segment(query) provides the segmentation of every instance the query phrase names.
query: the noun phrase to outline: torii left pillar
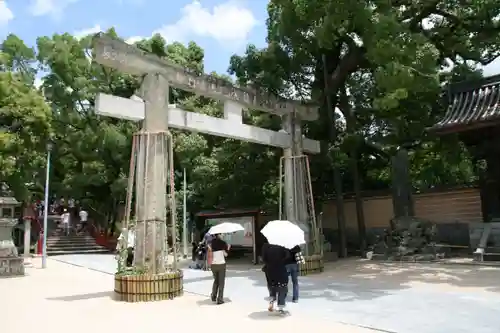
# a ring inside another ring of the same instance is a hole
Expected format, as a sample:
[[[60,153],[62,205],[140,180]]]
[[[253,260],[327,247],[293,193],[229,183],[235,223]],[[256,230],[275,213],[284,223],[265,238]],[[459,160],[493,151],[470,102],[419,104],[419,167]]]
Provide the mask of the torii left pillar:
[[[145,104],[145,116],[141,132],[137,135],[138,143],[136,175],[136,216],[137,220],[135,246],[134,265],[154,274],[164,272],[167,253],[165,240],[167,232],[166,213],[168,205],[167,200],[167,193],[169,161],[173,158],[169,154],[168,143],[169,139],[167,114],[165,110],[168,105],[169,86],[167,80],[160,74],[147,74],[141,87],[141,94]]]

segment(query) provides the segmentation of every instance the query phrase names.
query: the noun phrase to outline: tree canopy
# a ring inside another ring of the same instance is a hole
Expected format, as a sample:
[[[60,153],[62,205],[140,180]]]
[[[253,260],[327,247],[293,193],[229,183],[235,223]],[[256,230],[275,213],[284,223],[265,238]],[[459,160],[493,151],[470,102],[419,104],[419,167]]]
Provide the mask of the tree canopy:
[[[450,1],[365,1],[271,0],[268,5],[267,36],[268,45],[261,50],[250,44],[243,55],[234,55],[230,60],[228,74],[211,73],[243,85],[253,85],[283,97],[314,102],[321,106],[319,121],[303,125],[306,136],[322,141],[322,154],[310,158],[315,197],[319,200],[334,195],[332,168],[340,169],[343,191],[364,190],[387,189],[390,185],[390,158],[399,147],[409,149],[413,186],[418,189],[444,185],[468,184],[476,179],[468,153],[455,136],[441,139],[427,131],[445,112],[441,88],[449,82],[482,76],[475,64],[487,64],[500,55],[499,20],[500,2],[492,0]],[[97,116],[94,111],[95,96],[99,91],[129,98],[139,86],[140,79],[102,66],[92,61],[91,35],[81,39],[67,33],[38,37],[36,47],[29,47],[17,36],[9,35],[0,47],[0,181],[6,182],[22,200],[41,195],[44,178],[45,146],[49,139],[54,141],[51,192],[60,196],[73,196],[109,220],[113,219],[118,207],[125,199],[132,135],[139,128],[133,122]],[[175,148],[176,182],[180,190],[182,168],[186,169],[189,181],[188,198],[190,211],[223,207],[276,207],[278,199],[278,167],[282,151],[272,148],[194,133],[174,131]],[[204,71],[204,51],[195,42],[167,44],[159,34],[135,43],[137,47],[200,73]],[[173,88],[170,100],[186,109],[211,115],[221,115],[223,106],[218,102]],[[273,116],[252,111],[245,115],[245,122],[279,130],[280,120]],[[335,121],[335,137],[330,136],[331,118]],[[115,38],[120,38],[114,29],[105,32]],[[36,76],[43,81],[40,87],[35,86]]]
[[[9,35],[2,44],[0,52],[0,150],[0,182],[8,185],[18,198],[23,199],[27,198],[31,189],[40,189],[43,183],[44,177],[43,169],[45,165],[45,147],[52,129],[52,122],[50,109],[41,95],[32,86],[35,72],[31,65],[35,61],[33,49],[28,48],[16,35]]]
[[[310,135],[325,141],[329,126],[324,74],[326,68],[330,101],[342,119],[336,142],[329,143],[341,149],[338,159],[356,147],[363,167],[360,171],[365,188],[388,187],[388,159],[399,146],[411,148],[413,182],[418,187],[429,187],[438,185],[470,182],[473,178],[470,167],[463,164],[468,155],[456,139],[439,140],[424,130],[434,124],[444,111],[441,95],[443,84],[482,75],[472,64],[488,64],[499,56],[498,18],[500,6],[496,1],[469,1],[465,7],[462,2],[436,1],[353,1],[349,2],[272,0],[268,6],[268,46],[260,50],[250,44],[243,56],[232,56],[230,63],[230,73],[234,74],[241,84],[255,84],[286,97],[316,101],[322,105],[320,120],[309,128]],[[329,194],[330,173],[318,171],[317,193]],[[345,188],[351,188],[351,176],[344,175]],[[324,168],[328,165],[328,160],[315,164]],[[323,149],[323,160],[329,149]]]

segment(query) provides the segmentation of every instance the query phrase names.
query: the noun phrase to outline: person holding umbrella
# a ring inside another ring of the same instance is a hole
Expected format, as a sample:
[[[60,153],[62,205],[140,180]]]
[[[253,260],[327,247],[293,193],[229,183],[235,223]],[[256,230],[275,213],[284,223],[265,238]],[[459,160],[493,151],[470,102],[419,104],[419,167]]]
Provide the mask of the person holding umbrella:
[[[268,286],[270,293],[270,300],[268,308],[269,311],[274,311],[274,304],[277,300],[279,314],[285,314],[286,299],[288,288],[288,275],[286,267],[286,261],[289,255],[289,251],[282,246],[270,244],[266,244],[262,252],[262,258],[265,265],[266,281],[267,279]]]
[[[286,314],[285,308],[286,304],[286,295],[288,291],[288,273],[286,265],[289,263],[289,259],[292,254],[291,249],[294,249],[294,255],[298,246],[306,243],[305,238],[304,231],[295,224],[289,221],[281,220],[268,222],[261,232],[268,241],[263,250],[262,258],[264,262],[266,270],[266,277],[269,281],[272,297],[268,307],[268,311],[274,311],[274,303],[277,302],[278,306],[278,310],[280,314]]]
[[[221,237],[221,234],[228,234],[245,230],[240,224],[225,222],[212,227],[208,232],[209,234],[214,236],[209,246],[212,253],[212,258],[211,269],[214,280],[211,295],[211,300],[219,305],[224,303],[224,298],[223,300],[226,272],[226,258],[230,249],[230,245],[225,242]]]

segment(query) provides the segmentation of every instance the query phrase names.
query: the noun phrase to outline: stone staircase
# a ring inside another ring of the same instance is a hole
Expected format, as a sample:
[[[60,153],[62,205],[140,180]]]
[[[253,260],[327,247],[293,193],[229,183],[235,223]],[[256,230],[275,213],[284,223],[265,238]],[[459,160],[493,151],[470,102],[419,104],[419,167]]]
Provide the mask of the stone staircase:
[[[87,233],[76,235],[68,235],[70,236],[63,235],[60,231],[55,233],[47,238],[47,255],[52,256],[56,255],[77,254],[100,254],[111,253],[108,249],[97,244],[96,243],[94,238]]]

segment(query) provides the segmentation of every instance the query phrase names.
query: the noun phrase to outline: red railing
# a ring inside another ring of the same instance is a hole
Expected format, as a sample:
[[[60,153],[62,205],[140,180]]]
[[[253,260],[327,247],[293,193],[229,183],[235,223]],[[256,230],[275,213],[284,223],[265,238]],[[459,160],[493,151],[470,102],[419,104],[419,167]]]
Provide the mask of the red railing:
[[[37,241],[35,251],[36,254],[42,254],[43,232],[43,226],[38,218],[39,214],[39,210],[37,208],[35,204],[30,204],[24,211],[23,221],[30,220],[31,228],[31,235],[38,234]],[[31,248],[31,243],[30,246]]]
[[[100,227],[95,225],[96,224],[91,221],[89,221],[88,226],[88,230],[91,236],[95,239],[96,243],[97,244],[106,248],[112,251],[116,250],[117,240],[118,237],[114,235],[110,236],[106,234],[106,230]]]

